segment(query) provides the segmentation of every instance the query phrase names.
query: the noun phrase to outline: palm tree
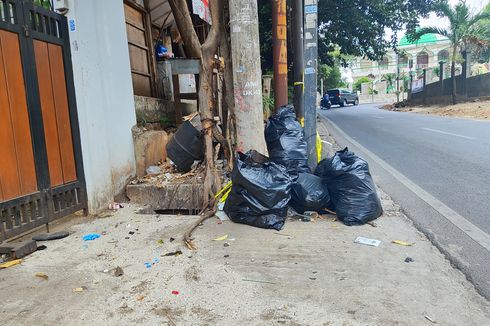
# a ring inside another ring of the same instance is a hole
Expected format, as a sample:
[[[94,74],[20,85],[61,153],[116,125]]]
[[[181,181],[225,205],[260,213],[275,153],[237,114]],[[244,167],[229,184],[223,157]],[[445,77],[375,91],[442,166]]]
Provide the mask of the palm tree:
[[[382,80],[383,79],[387,82],[388,90],[392,90],[393,89],[395,85],[394,86],[396,79],[396,74],[394,73],[387,73],[382,76]]]
[[[409,39],[413,41],[419,40],[425,34],[437,34],[448,38],[452,44],[451,72],[452,84],[452,100],[453,104],[457,104],[456,93],[456,88],[455,67],[458,50],[465,52],[469,44],[481,43],[488,43],[490,39],[485,27],[479,23],[486,19],[490,19],[490,13],[483,11],[476,14],[471,14],[470,9],[464,0],[460,0],[457,5],[453,8],[445,1],[441,2],[435,6],[435,11],[439,16],[448,18],[449,22],[449,27],[445,29],[437,27],[426,27],[418,29],[414,32],[409,34]]]

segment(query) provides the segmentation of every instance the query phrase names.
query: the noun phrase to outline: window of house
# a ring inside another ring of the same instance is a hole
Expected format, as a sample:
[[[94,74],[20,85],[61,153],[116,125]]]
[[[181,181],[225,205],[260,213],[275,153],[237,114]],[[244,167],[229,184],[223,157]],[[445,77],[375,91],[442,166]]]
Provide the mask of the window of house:
[[[442,61],[444,62],[448,61],[449,57],[449,52],[446,50],[441,50],[440,52],[439,50],[438,57],[438,62]]]
[[[420,52],[417,56],[417,68],[422,69],[423,69],[428,67],[429,60],[429,56],[427,52],[423,51],[424,52]]]
[[[407,55],[405,54],[401,54],[400,56],[399,54],[398,61],[398,65],[402,67],[406,67],[408,64],[408,60],[409,60]]]

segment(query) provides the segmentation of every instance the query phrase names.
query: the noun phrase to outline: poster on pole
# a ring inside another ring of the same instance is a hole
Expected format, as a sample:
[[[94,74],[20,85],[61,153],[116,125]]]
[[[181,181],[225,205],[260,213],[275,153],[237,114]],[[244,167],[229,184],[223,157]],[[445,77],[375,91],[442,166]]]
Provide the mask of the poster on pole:
[[[202,19],[208,23],[210,25],[212,24],[210,11],[209,6],[209,0],[192,0],[193,13],[197,15]]]

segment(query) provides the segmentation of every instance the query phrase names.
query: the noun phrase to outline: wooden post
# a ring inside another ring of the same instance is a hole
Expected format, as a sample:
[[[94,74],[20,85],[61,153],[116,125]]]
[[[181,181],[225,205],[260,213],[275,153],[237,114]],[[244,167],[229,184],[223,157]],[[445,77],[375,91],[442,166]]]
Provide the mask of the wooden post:
[[[266,154],[266,146],[264,136],[264,130],[261,80],[260,43],[259,37],[257,1],[251,0],[230,0],[229,4],[231,39],[231,51],[233,71],[233,76],[235,107],[235,112],[237,143],[236,150],[244,152],[253,149],[263,154]]]
[[[272,76],[263,75],[262,80],[262,86],[263,98],[268,100],[270,101],[271,96],[271,92]],[[275,109],[270,107],[267,103],[263,103],[264,109],[264,119],[268,119],[271,113],[271,112]]]
[[[180,88],[179,75],[172,75],[173,89],[174,107],[175,111],[175,115],[176,125],[179,126],[182,124],[182,110],[180,94]]]
[[[282,106],[288,104],[288,83],[287,52],[287,39],[286,8],[286,0],[272,0],[272,24],[273,46],[273,57],[274,79],[274,87],[275,109],[277,109]]]

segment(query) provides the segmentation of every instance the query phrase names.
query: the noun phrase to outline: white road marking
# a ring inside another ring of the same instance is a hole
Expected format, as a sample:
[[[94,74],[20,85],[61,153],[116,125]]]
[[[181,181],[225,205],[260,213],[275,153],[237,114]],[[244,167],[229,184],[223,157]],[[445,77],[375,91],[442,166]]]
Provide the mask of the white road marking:
[[[383,119],[385,118],[381,116],[371,116],[372,118]]]
[[[442,134],[449,135],[453,136],[467,139],[472,140],[476,140],[474,139],[476,138],[463,135],[447,132],[435,129],[427,128],[423,128],[421,129],[425,130]]]
[[[485,232],[436,198],[410,180],[375,154],[364,147],[359,143],[349,136],[335,124],[330,120],[328,120],[333,127],[348,141],[368,155],[374,161],[391,174],[395,178],[413,192],[417,196],[424,201],[448,220],[454,225],[461,230],[476,242],[488,251],[490,251],[490,236]]]

